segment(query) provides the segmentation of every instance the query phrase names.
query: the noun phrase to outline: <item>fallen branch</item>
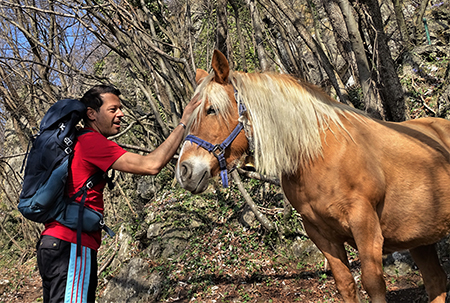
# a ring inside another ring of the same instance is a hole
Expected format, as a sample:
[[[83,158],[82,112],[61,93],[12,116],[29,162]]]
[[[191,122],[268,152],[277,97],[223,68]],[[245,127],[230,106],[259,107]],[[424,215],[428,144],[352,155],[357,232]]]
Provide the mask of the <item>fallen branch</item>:
[[[241,168],[237,168],[237,170],[239,173],[240,174],[250,178],[255,179],[273,184],[279,186],[280,186],[280,180],[277,178],[264,175],[260,174],[256,172],[247,171]]]
[[[12,237],[3,226],[3,222],[1,222],[0,225],[0,229],[2,229],[7,236],[14,245],[20,250],[22,254],[25,252],[25,248],[24,250],[14,238],[16,237]],[[3,221],[6,221],[6,218],[9,217],[9,214],[7,214],[4,219]]]
[[[248,193],[245,189],[240,178],[238,171],[234,170],[231,174],[235,182],[243,196],[247,204],[253,212],[258,221],[269,231],[271,231],[275,229],[274,224],[263,214],[259,211],[258,206],[254,203],[252,199]]]
[[[422,102],[423,107],[424,107],[435,116],[436,116],[436,112],[430,107],[428,105],[426,102],[426,101],[421,95],[420,98]]]
[[[276,215],[280,213],[284,213],[285,211],[285,209],[283,208],[270,208],[272,209],[261,207],[262,206],[257,206],[260,211],[265,214],[268,214],[273,216]],[[301,214],[297,213],[295,214],[300,220],[301,221],[302,219]]]
[[[137,213],[134,210],[129,200],[123,190],[119,183],[120,182],[115,182],[115,183],[117,186],[120,192],[127,203],[129,208],[136,218],[137,217],[138,217]]]
[[[115,238],[114,249],[112,254],[108,259],[99,269],[97,273],[97,277],[98,276],[110,265],[114,258],[117,252],[118,248],[118,235],[116,234]]]

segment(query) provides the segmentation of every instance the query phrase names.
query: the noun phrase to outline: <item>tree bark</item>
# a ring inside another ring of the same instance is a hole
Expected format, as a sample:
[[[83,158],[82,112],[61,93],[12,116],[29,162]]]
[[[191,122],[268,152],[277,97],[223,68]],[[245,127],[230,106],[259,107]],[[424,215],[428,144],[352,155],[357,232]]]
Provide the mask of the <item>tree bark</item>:
[[[271,67],[264,48],[264,42],[263,26],[260,17],[259,12],[257,8],[254,0],[246,0],[251,16],[254,33],[254,37],[256,42],[256,51],[258,55],[261,71],[270,71]]]
[[[367,3],[367,8],[372,19],[373,24],[376,31],[376,40],[373,45],[377,62],[376,66],[379,73],[379,80],[381,83],[381,89],[380,91],[383,97],[383,105],[385,112],[385,116],[387,120],[399,122],[407,119],[406,102],[402,86],[399,79],[393,59],[392,59],[389,47],[387,43],[387,38],[384,31],[382,17],[379,5],[377,0],[362,0]]]
[[[349,102],[348,94],[346,92],[345,87],[339,84],[339,82],[336,77],[335,70],[331,63],[329,59],[323,50],[313,38],[305,27],[302,23],[299,17],[295,15],[291,9],[282,1],[278,0],[271,0],[278,8],[288,19],[292,24],[296,30],[308,47],[313,52],[314,56],[318,56],[326,73],[336,92],[341,102],[348,104]]]
[[[271,231],[275,229],[275,228],[272,222],[263,214],[259,211],[257,206],[254,202],[251,197],[246,190],[243,185],[238,172],[235,170],[231,173],[233,178],[233,179],[238,187],[245,200],[247,204],[255,215],[255,216],[259,222],[263,225],[266,230]]]
[[[284,68],[288,73],[296,75],[298,78],[306,80],[305,74],[301,67],[300,60],[296,59],[289,43],[290,42],[287,31],[286,26],[282,21],[282,18],[278,10],[272,3],[268,1],[264,1],[266,10],[272,17],[275,22],[270,22],[270,26],[273,30],[272,36],[276,42],[276,46],[278,50],[279,56],[283,64]]]
[[[215,48],[222,52],[229,59],[229,51],[227,45],[228,28],[227,21],[227,11],[226,9],[228,0],[217,0],[216,10],[217,18],[216,40],[216,44]]]
[[[364,44],[359,32],[358,25],[354,17],[352,8],[348,0],[336,0],[340,8],[344,18],[353,51],[355,55],[358,68],[360,82],[364,96],[365,110],[372,116],[376,118],[383,119],[384,117],[380,99],[378,97],[375,90],[375,84],[372,78],[368,60],[364,48]]]
[[[235,14],[236,29],[239,43],[239,50],[241,62],[241,70],[245,72],[247,72],[248,71],[245,53],[245,42],[243,38],[242,33],[241,24],[239,16],[239,4],[235,2],[237,1],[235,0],[230,0],[230,3],[232,7]]]
[[[419,8],[417,9],[415,14],[415,18],[413,18],[413,25],[414,35],[415,45],[419,45],[425,38],[424,31],[425,30],[423,22],[423,17],[424,15],[429,2],[429,0],[421,0]]]
[[[410,40],[407,26],[404,18],[403,9],[403,0],[392,0],[394,8],[394,10],[396,18],[397,25],[399,29],[401,38],[403,43],[403,45],[406,49],[410,49],[412,45]]]
[[[15,131],[16,131],[23,149],[27,149],[26,148],[31,137],[31,131],[27,126],[23,124],[21,119],[24,117],[28,123],[28,127],[37,131],[38,125],[35,119],[31,114],[28,108],[25,104],[23,98],[21,98],[10,80],[8,74],[4,69],[2,65],[0,65],[0,79],[3,81],[0,81],[0,98],[6,109],[13,119],[14,119],[16,127]]]
[[[358,68],[356,62],[355,56],[353,52],[350,40],[346,27],[344,18],[340,9],[337,3],[333,0],[323,0],[323,4],[328,16],[333,29],[334,36],[337,43],[338,48],[347,64],[350,69],[350,73],[353,77],[356,84],[359,84],[359,77]],[[339,71],[342,77],[346,70],[342,71]]]

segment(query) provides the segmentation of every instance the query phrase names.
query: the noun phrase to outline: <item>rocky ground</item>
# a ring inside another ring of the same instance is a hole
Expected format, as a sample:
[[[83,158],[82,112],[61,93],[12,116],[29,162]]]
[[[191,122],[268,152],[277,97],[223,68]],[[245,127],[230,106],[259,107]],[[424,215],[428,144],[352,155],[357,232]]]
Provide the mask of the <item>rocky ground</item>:
[[[180,277],[176,286],[167,298],[160,298],[157,302],[304,302],[342,302],[342,298],[337,292],[334,280],[329,273],[320,272],[312,266],[301,268],[290,262],[285,263],[281,266],[269,260],[265,266],[261,267],[260,271],[251,276],[236,275],[232,276],[216,275],[202,277],[208,285],[206,292],[196,292],[192,294],[192,285],[184,277]],[[26,262],[16,265],[11,271],[4,268],[0,269],[0,302],[14,302],[21,303],[42,302],[40,278],[35,266],[36,258],[31,258]],[[388,290],[387,297],[388,302],[427,302],[426,294],[422,285],[420,276],[416,271],[403,276],[396,276],[384,275]],[[354,260],[352,268],[355,278],[359,279],[359,270],[358,261]],[[360,295],[364,302],[369,302],[366,293],[361,290]],[[237,267],[234,271],[241,271]],[[202,283],[198,280],[194,283]],[[103,289],[99,289],[100,294]]]
[[[342,302],[342,298],[337,291],[334,280],[330,272],[325,270],[327,265],[322,255],[312,246],[304,244],[311,241],[305,238],[297,242],[301,245],[295,249],[276,245],[256,223],[254,228],[243,228],[236,216],[240,211],[232,205],[225,206],[220,204],[213,204],[218,208],[208,211],[216,219],[213,223],[207,224],[189,235],[189,244],[176,256],[165,258],[150,256],[149,249],[151,245],[140,243],[138,230],[134,234],[134,238],[128,238],[123,230],[118,232],[118,245],[114,248],[117,240],[105,238],[104,243],[99,253],[99,268],[106,268],[100,273],[98,292],[99,302],[283,302]],[[31,252],[18,260],[13,260],[7,251],[0,253],[0,303],[7,302],[23,303],[42,302],[40,279],[36,266],[36,256]],[[385,259],[385,275],[388,302],[427,302],[427,298],[418,269],[407,262],[406,258],[398,254]],[[151,208],[156,211],[161,208],[170,209],[175,205],[202,209],[203,205],[196,204],[199,200],[190,201],[185,197],[182,203],[178,202],[175,194],[168,194],[153,204]],[[348,253],[352,272],[359,287],[362,302],[368,302],[368,296],[361,287],[359,262],[357,252],[348,247]],[[179,226],[185,226],[174,213],[167,211],[163,213],[164,223],[173,230],[175,220]],[[167,248],[172,246],[160,246],[162,255]],[[144,229],[155,231],[151,224]],[[161,232],[157,235],[164,238],[165,232]],[[163,239],[164,245],[172,241]],[[154,284],[154,276],[159,282]],[[157,295],[147,296],[150,292]],[[115,256],[112,262],[110,256]],[[192,213],[189,217],[197,216]],[[180,208],[185,212],[187,208]]]

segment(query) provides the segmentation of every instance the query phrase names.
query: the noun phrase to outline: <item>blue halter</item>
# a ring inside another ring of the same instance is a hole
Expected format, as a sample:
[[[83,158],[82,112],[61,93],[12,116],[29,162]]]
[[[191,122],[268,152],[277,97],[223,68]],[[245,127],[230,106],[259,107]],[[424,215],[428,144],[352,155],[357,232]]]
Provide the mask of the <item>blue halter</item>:
[[[227,147],[231,144],[238,135],[244,128],[243,123],[239,122],[238,124],[227,138],[220,144],[214,145],[206,141],[195,136],[190,134],[186,136],[185,141],[190,141],[191,143],[195,143],[199,146],[210,152],[218,159],[220,170],[220,174],[222,181],[223,187],[226,188],[228,187],[228,179],[226,163],[225,156],[225,151]],[[239,114],[241,117],[246,110],[245,104],[239,103]],[[237,91],[235,91],[235,97],[237,101]]]

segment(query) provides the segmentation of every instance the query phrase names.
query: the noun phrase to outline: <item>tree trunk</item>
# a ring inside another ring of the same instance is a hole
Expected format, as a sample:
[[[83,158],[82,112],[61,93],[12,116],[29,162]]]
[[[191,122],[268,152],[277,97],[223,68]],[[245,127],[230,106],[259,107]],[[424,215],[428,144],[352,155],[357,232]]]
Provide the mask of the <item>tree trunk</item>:
[[[57,101],[50,85],[49,75],[50,67],[53,59],[53,53],[48,52],[44,56],[39,43],[43,39],[41,32],[38,28],[36,12],[30,14],[23,11],[21,7],[17,12],[18,21],[22,28],[28,28],[28,32],[24,33],[25,38],[31,46],[31,51],[34,57],[33,60],[38,63],[36,66],[39,76],[43,91],[45,95],[45,99],[50,101],[50,105]],[[48,47],[53,50],[53,37],[57,34],[51,32],[52,28],[49,28],[48,36],[51,37],[45,43],[49,44]]]
[[[389,47],[387,43],[387,38],[384,31],[382,17],[379,5],[377,0],[363,0],[367,3],[367,8],[372,19],[376,34],[377,39],[373,44],[377,62],[376,66],[378,71],[382,89],[380,91],[383,97],[383,105],[385,112],[386,119],[389,120],[399,122],[407,119],[406,104],[404,93],[399,79],[393,59],[392,59]]]
[[[285,25],[282,21],[281,22],[282,18],[279,13],[277,8],[269,1],[260,1],[261,5],[266,11],[268,13],[264,19],[264,23],[266,24],[267,28],[271,35],[274,41],[275,46],[278,51],[278,56],[280,59],[280,66],[286,73],[293,74],[302,79],[306,80],[304,73],[300,66],[301,62],[297,59],[295,57],[289,43],[288,33],[286,31]]]
[[[28,108],[25,104],[23,98],[21,98],[11,82],[7,73],[0,64],[0,79],[3,81],[0,81],[0,98],[6,109],[13,119],[15,123],[15,131],[16,131],[23,149],[26,149],[29,141],[31,137],[31,133],[27,126],[22,123],[22,118],[25,118],[28,125],[31,129],[37,130],[38,126],[37,122],[34,117],[30,112]]]
[[[335,70],[331,63],[329,59],[323,50],[313,38],[305,27],[302,23],[300,19],[283,1],[277,0],[271,0],[279,9],[289,20],[308,47],[313,52],[314,56],[318,56],[323,67],[338,96],[340,101],[347,104],[349,103],[348,95],[345,89],[339,82],[336,77]]]
[[[229,59],[229,53],[227,45],[228,26],[227,23],[227,11],[226,9],[228,0],[218,0],[216,8],[217,18],[216,40],[216,44],[215,48],[222,52]]]
[[[364,44],[360,35],[358,25],[354,17],[352,8],[348,0],[337,0],[338,3],[343,15],[352,47],[355,55],[358,68],[360,82],[364,96],[365,110],[372,116],[380,119],[384,118],[380,99],[378,97],[375,90],[375,84],[372,80],[369,64],[364,48]]]
[[[425,38],[424,31],[423,17],[424,15],[429,2],[429,0],[421,0],[419,8],[417,9],[415,14],[415,18],[413,18],[414,22],[413,27],[414,35],[415,45],[419,45],[424,39]]]
[[[334,36],[338,47],[343,57],[347,64],[348,68],[350,68],[350,73],[353,77],[356,84],[359,84],[359,77],[358,68],[356,62],[355,56],[353,52],[350,40],[345,24],[344,18],[340,9],[337,3],[333,0],[323,0],[323,4],[328,16],[333,29]],[[339,71],[342,77],[347,70],[342,70],[344,71]]]
[[[239,173],[235,170],[231,173],[234,181],[238,187],[246,202],[246,203],[250,208],[259,222],[263,225],[266,230],[271,231],[275,229],[274,225],[264,214],[260,212],[257,206],[254,202],[251,197],[245,189],[240,178]]]
[[[256,51],[259,59],[261,71],[267,71],[271,70],[267,56],[265,52],[264,45],[263,40],[264,42],[263,30],[263,26],[254,0],[245,0],[248,6],[250,11],[254,33],[254,37],[256,41]]]
[[[403,45],[406,49],[410,49],[411,48],[411,44],[408,31],[404,17],[403,10],[403,0],[392,0],[393,3],[396,20],[400,33],[403,44]]]
[[[245,72],[247,72],[248,71],[245,53],[245,43],[244,38],[242,35],[241,24],[239,16],[239,4],[236,3],[236,0],[230,0],[230,3],[234,11],[235,15],[236,29],[239,42],[239,49],[241,61],[241,70]]]
[[[194,57],[194,53],[192,39],[191,30],[192,26],[191,13],[190,5],[190,1],[188,0],[186,4],[186,24],[188,28],[187,32],[188,34],[188,40],[189,46],[190,58],[192,66],[192,70],[195,71],[196,69],[196,67]]]

